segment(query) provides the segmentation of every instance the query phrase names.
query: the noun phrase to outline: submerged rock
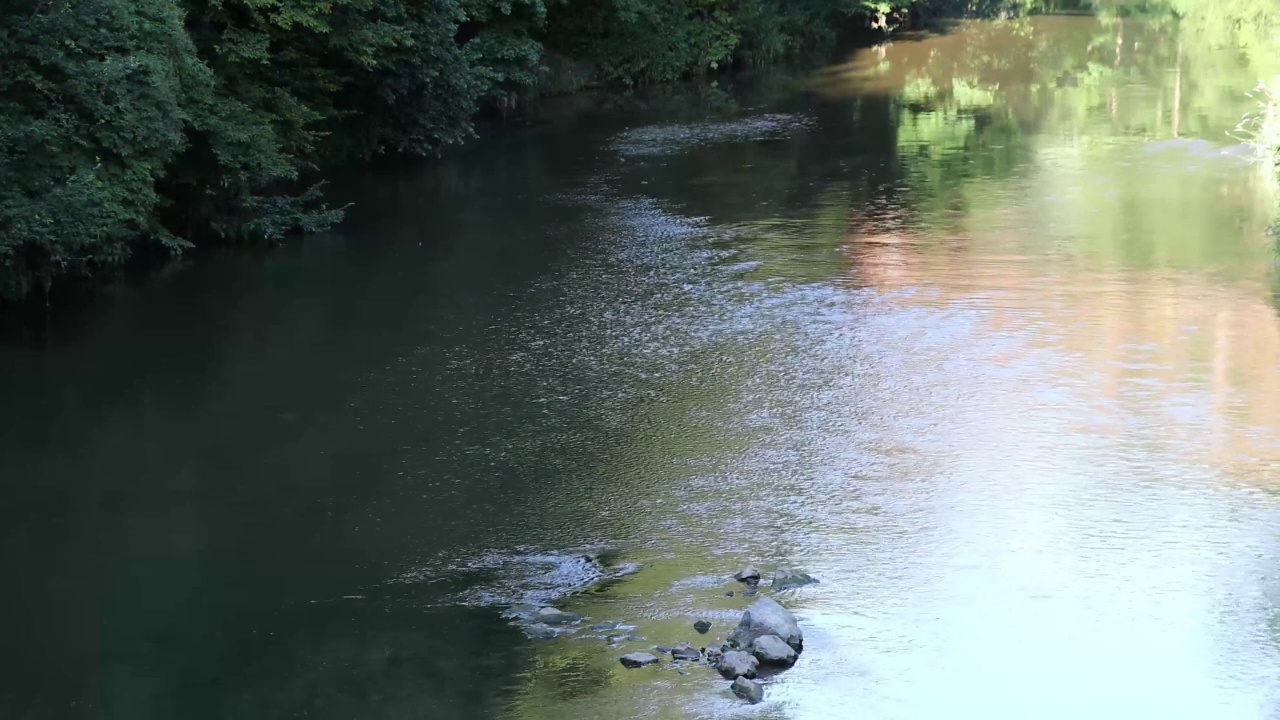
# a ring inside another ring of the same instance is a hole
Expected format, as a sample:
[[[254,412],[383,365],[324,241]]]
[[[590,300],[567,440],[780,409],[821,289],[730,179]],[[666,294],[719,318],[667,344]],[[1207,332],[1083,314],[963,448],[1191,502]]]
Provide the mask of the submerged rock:
[[[724,594],[728,597],[734,597],[735,593],[735,592],[731,590]]]
[[[747,587],[742,593],[745,597],[751,597],[757,595],[759,589],[753,584]]]
[[[723,647],[710,647],[704,649],[707,661],[713,665],[717,664],[724,653]]]
[[[554,604],[571,595],[590,591],[627,577],[638,569],[638,564],[618,562],[617,553],[606,553],[602,555],[586,555],[579,549],[569,552],[493,553],[473,558],[467,563],[467,570],[478,575],[457,597],[462,603],[486,606],[499,605],[507,606],[536,605],[534,612],[541,607]],[[408,571],[400,577],[404,580],[419,580],[435,574],[435,568],[423,567]]]
[[[510,607],[502,613],[502,617],[512,619],[527,621],[533,621],[537,616],[541,608],[539,606],[530,604],[518,604]]]
[[[712,625],[709,621],[703,620],[698,620],[693,624],[693,628],[700,634],[706,634],[711,629]]]
[[[689,660],[696,661],[701,659],[701,652],[687,643],[679,643],[676,647],[671,649],[671,654],[675,660]]]
[[[726,679],[741,677],[753,678],[757,674],[759,663],[755,657],[741,650],[731,650],[724,653],[717,662],[715,668]]]
[[[512,621],[512,624],[531,623],[538,621],[538,611],[541,610],[541,606],[535,605],[513,605],[502,612],[502,617]]]
[[[756,639],[766,635],[776,635],[799,654],[803,648],[803,636],[795,616],[771,598],[761,598],[753,603],[744,613],[738,625],[729,638],[729,644],[738,648],[750,648]]]
[[[605,622],[603,623],[598,623],[590,626],[590,630],[597,632],[605,632],[619,629],[620,623],[614,622]]]
[[[659,663],[659,658],[652,654],[644,652],[634,652],[620,657],[620,662],[625,668],[633,669],[655,664]]]
[[[760,683],[742,676],[738,676],[733,682],[730,689],[736,696],[753,704],[760,703],[763,699],[764,695],[764,691],[763,687]]]
[[[565,612],[553,607],[544,607],[539,610],[536,617],[537,621],[550,625],[565,624],[580,621],[582,616],[573,613]]]
[[[753,582],[757,582],[760,580],[761,576],[760,572],[753,566],[747,566],[734,575],[734,579],[740,582],[748,583]]]
[[[777,570],[774,574],[772,582],[772,588],[776,591],[788,590],[819,582],[810,575],[788,568],[782,568]]]
[[[536,639],[547,640],[557,638],[559,634],[556,629],[542,624],[536,624],[534,625],[527,625],[522,628],[526,635],[532,639]]]
[[[754,657],[763,665],[785,667],[790,667],[796,662],[798,655],[796,651],[778,636],[770,634],[756,638],[752,644],[751,651]]]

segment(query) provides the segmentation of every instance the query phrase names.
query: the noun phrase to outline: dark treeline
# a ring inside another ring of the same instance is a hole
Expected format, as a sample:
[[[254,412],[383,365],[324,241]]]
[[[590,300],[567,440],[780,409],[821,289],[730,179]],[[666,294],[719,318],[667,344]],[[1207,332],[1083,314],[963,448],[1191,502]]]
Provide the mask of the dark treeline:
[[[991,5],[1026,7],[1025,0],[420,0],[4,0],[0,20],[0,300],[45,295],[62,279],[91,277],[149,250],[173,254],[198,245],[270,242],[291,231],[324,229],[342,214],[322,204],[319,167],[387,154],[425,156],[468,137],[479,109],[511,106],[518,98],[592,85],[660,82],[743,64],[764,64],[831,44],[839,28],[860,25],[886,29],[919,4],[972,11]]]
[[[831,41],[841,23],[893,5],[857,0],[235,0],[6,0],[0,23],[0,298],[21,298],[47,291],[62,278],[90,277],[145,250],[175,253],[200,244],[269,242],[290,231],[322,229],[341,215],[321,202],[318,166],[390,153],[423,156],[469,137],[476,112],[486,106],[506,107],[522,95],[573,89],[589,83],[641,83],[665,81],[738,63],[763,64]]]

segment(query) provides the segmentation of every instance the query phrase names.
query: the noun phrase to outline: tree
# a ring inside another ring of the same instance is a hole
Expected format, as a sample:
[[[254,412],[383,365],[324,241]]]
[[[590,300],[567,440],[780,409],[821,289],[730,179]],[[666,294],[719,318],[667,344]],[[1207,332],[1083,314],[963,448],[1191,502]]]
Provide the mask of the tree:
[[[209,87],[214,78],[196,57],[176,6],[165,0],[19,0],[16,9],[0,18],[0,296],[21,297],[37,287],[48,289],[57,275],[89,276],[101,267],[121,264],[140,243],[153,241],[174,250],[187,244],[156,222],[156,181],[186,142],[184,128],[192,116],[191,96]]]

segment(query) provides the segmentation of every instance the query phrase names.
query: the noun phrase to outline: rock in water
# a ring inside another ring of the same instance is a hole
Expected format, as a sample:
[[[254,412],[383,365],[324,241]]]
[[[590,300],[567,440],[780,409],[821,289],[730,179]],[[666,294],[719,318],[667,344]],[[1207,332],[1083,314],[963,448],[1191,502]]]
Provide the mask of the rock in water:
[[[540,609],[537,605],[522,604],[511,606],[509,609],[503,612],[502,617],[525,621],[533,621],[537,616]]]
[[[567,624],[581,620],[581,616],[571,613],[565,612],[553,607],[544,607],[537,612],[536,620],[549,625]]]
[[[712,625],[709,621],[703,620],[698,620],[693,624],[694,630],[700,634],[706,634],[711,629]]]
[[[773,591],[779,591],[793,589],[817,582],[817,580],[810,575],[788,568],[781,568],[776,571],[773,577],[772,584]]]
[[[523,629],[527,636],[532,639],[547,640],[556,638],[559,634],[554,628],[541,624],[527,625]]]
[[[620,657],[620,662],[624,667],[633,669],[655,664],[659,663],[659,657],[645,652],[635,652]]]
[[[714,646],[705,649],[706,658],[709,663],[713,665],[717,664],[724,653],[724,649],[721,647],[714,647]]]
[[[731,690],[736,696],[753,704],[759,703],[763,700],[764,694],[763,686],[759,683],[742,676],[738,676],[733,682],[731,686]]]
[[[734,579],[741,582],[758,582],[761,577],[760,573],[754,566],[747,566],[734,575]]]
[[[671,650],[671,654],[675,660],[689,660],[696,661],[701,659],[701,653],[698,649],[691,646],[687,643],[681,643]]]
[[[753,678],[757,674],[759,663],[755,657],[741,650],[732,650],[723,654],[716,664],[716,670],[727,679],[742,677]]]
[[[796,662],[798,655],[794,649],[776,635],[764,635],[754,640],[751,650],[754,657],[763,665],[786,667],[790,667]]]
[[[799,654],[803,648],[803,636],[794,615],[771,598],[761,598],[753,603],[744,613],[738,625],[727,641],[736,648],[751,648],[753,643],[757,638],[767,635],[776,635]]]

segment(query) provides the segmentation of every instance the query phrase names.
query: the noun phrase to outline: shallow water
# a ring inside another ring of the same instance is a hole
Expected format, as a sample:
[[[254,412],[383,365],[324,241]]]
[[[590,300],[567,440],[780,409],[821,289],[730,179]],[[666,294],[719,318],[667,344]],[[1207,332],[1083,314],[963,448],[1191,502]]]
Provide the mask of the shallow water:
[[[1080,718],[1280,718],[1280,327],[1274,294],[1275,183],[1229,133],[1248,110],[1257,70],[1238,55],[1198,47],[1174,27],[1076,17],[962,24],[949,33],[866,49],[806,78],[757,78],[616,99],[487,138],[439,166],[349,178],[338,189],[360,203],[343,231],[260,257],[219,256],[116,293],[88,318],[0,351],[0,391],[11,411],[0,424],[4,647],[0,716],[22,718]],[[800,664],[768,682],[766,703],[748,708],[702,667],[623,670],[616,657],[629,650],[723,637],[749,601],[729,576],[745,563],[804,568],[822,582],[782,595],[807,634]],[[553,602],[588,619],[553,640],[530,639],[503,614],[512,604]],[[589,553],[620,573],[603,583]],[[705,638],[690,629],[697,617],[715,623]]]

